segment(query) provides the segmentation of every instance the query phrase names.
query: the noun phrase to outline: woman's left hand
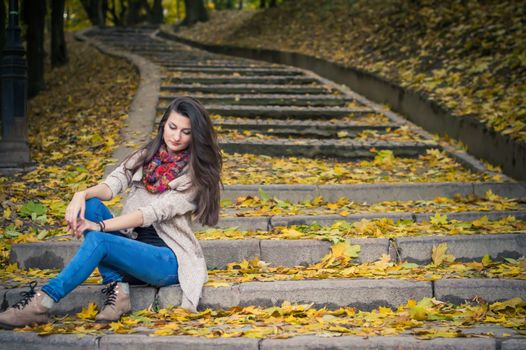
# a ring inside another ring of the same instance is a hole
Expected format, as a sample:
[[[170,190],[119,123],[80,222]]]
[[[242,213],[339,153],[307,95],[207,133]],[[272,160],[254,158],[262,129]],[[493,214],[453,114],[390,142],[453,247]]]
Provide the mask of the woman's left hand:
[[[78,239],[82,236],[83,232],[87,230],[90,231],[100,231],[100,225],[96,223],[86,219],[77,218],[77,226],[75,230],[74,231],[74,236]]]

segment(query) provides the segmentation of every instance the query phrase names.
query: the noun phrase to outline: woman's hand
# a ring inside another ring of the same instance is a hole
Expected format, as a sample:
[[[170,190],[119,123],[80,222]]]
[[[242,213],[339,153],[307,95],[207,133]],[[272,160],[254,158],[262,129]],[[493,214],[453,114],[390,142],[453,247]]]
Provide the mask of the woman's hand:
[[[77,225],[75,230],[74,231],[74,236],[78,239],[81,237],[83,232],[87,230],[90,231],[100,231],[101,229],[99,224],[86,219],[81,219],[80,217],[77,221]]]
[[[66,209],[65,219],[66,219],[68,226],[68,231],[76,236],[82,234],[82,230],[79,234],[76,230],[78,225],[77,222],[78,218],[84,221],[85,206],[86,196],[86,192],[82,191],[75,193],[72,199],[68,205]]]

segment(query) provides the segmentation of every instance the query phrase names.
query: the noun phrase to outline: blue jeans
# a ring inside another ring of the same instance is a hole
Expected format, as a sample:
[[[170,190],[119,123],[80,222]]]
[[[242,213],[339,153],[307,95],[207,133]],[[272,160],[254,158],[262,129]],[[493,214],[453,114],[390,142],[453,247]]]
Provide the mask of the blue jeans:
[[[155,286],[164,286],[178,283],[178,265],[177,258],[171,249],[164,247],[158,247],[131,239],[118,232],[85,231],[83,241],[76,254],[64,269],[54,278],[49,281],[41,290],[48,294],[56,303],[88,278],[97,266],[105,284],[120,281],[128,275]],[[112,218],[112,214],[100,200],[94,198],[86,201],[85,219],[96,222]]]

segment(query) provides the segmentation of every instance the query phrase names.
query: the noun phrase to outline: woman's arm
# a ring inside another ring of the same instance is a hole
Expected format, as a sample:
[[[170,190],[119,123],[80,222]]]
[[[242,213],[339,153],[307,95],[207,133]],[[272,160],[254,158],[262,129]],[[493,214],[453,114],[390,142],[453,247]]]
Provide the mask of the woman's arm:
[[[103,227],[100,227],[99,223],[93,222],[89,220],[85,219],[78,219],[78,223],[77,228],[74,233],[77,238],[80,238],[82,234],[85,230],[96,231],[100,231],[101,229],[107,232],[110,231],[118,231],[123,229],[134,228],[142,225],[144,220],[143,219],[143,213],[139,210],[132,211],[133,212],[109,219],[103,220]]]
[[[77,234],[77,232],[73,232],[77,225],[77,218],[84,219],[85,207],[85,200],[92,198],[98,198],[102,200],[108,200],[112,198],[112,192],[108,185],[104,184],[98,184],[87,189],[83,191],[76,192],[68,205],[66,209],[65,218],[67,222],[69,232]]]
[[[96,185],[89,188],[80,192],[84,192],[85,194],[84,200],[86,200],[92,198],[97,198],[103,201],[109,200],[112,198],[113,194],[108,185],[104,183],[103,183]]]

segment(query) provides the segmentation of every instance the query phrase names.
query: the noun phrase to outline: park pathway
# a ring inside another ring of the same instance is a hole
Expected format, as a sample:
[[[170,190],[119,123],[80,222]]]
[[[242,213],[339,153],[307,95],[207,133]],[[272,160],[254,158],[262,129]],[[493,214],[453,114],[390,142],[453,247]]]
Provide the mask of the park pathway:
[[[351,244],[359,245],[358,266],[380,260],[387,254],[393,263],[405,262],[423,266],[437,260],[432,253],[439,244],[446,243],[450,254],[464,262],[481,261],[486,255],[495,262],[517,259],[526,255],[526,236],[524,232],[500,232],[499,227],[466,235],[461,228],[451,233],[452,219],[466,222],[455,227],[477,227],[512,216],[521,223],[526,217],[524,202],[519,200],[526,196],[526,186],[487,170],[484,165],[461,150],[432,138],[429,134],[382,107],[346,89],[309,72],[295,68],[214,54],[156,37],[154,29],[109,29],[89,31],[86,35],[106,46],[138,54],[161,67],[162,80],[155,124],[173,96],[187,94],[200,99],[212,115],[225,156],[223,207],[218,230],[199,232],[211,276],[231,263],[258,257],[272,266],[290,267],[317,264],[332,249],[328,239],[350,238]],[[394,308],[413,300],[431,297],[456,304],[478,297],[491,303],[519,296],[526,301],[526,280],[516,277],[495,278],[489,273],[426,279],[424,271],[410,279],[400,279],[377,270],[369,276],[331,278],[328,274],[314,279],[295,280],[294,275],[275,282],[266,274],[268,280],[226,283],[205,287],[200,306],[216,309],[237,306],[278,306],[287,301],[331,308],[350,306],[366,311],[382,306]],[[215,339],[180,337],[150,337],[143,335],[113,335],[78,338],[63,336],[39,338],[30,333],[0,332],[0,349],[23,343],[39,348],[59,344],[66,348],[81,344],[87,348],[166,348],[185,346],[194,349],[316,349],[321,348],[342,349],[350,347],[388,349],[406,348],[423,349],[525,349],[522,336],[516,330],[487,325],[464,332],[493,332],[496,337],[452,338],[420,341],[408,333],[399,336],[335,337],[300,336],[287,339],[263,340],[243,338]],[[73,255],[78,242],[54,242],[13,245],[11,259],[24,268],[62,268]],[[159,288],[138,286],[132,288],[133,309],[146,308],[155,301],[162,306],[178,303],[182,295],[178,286]],[[101,304],[100,286],[83,284],[54,309],[55,314],[75,313],[90,300]],[[394,220],[387,232],[378,234],[374,224],[386,219]],[[7,291],[7,302],[16,300],[22,287]],[[338,221],[360,224],[345,231],[338,231]],[[398,219],[413,228],[395,235]],[[229,236],[239,230],[243,234]]]

